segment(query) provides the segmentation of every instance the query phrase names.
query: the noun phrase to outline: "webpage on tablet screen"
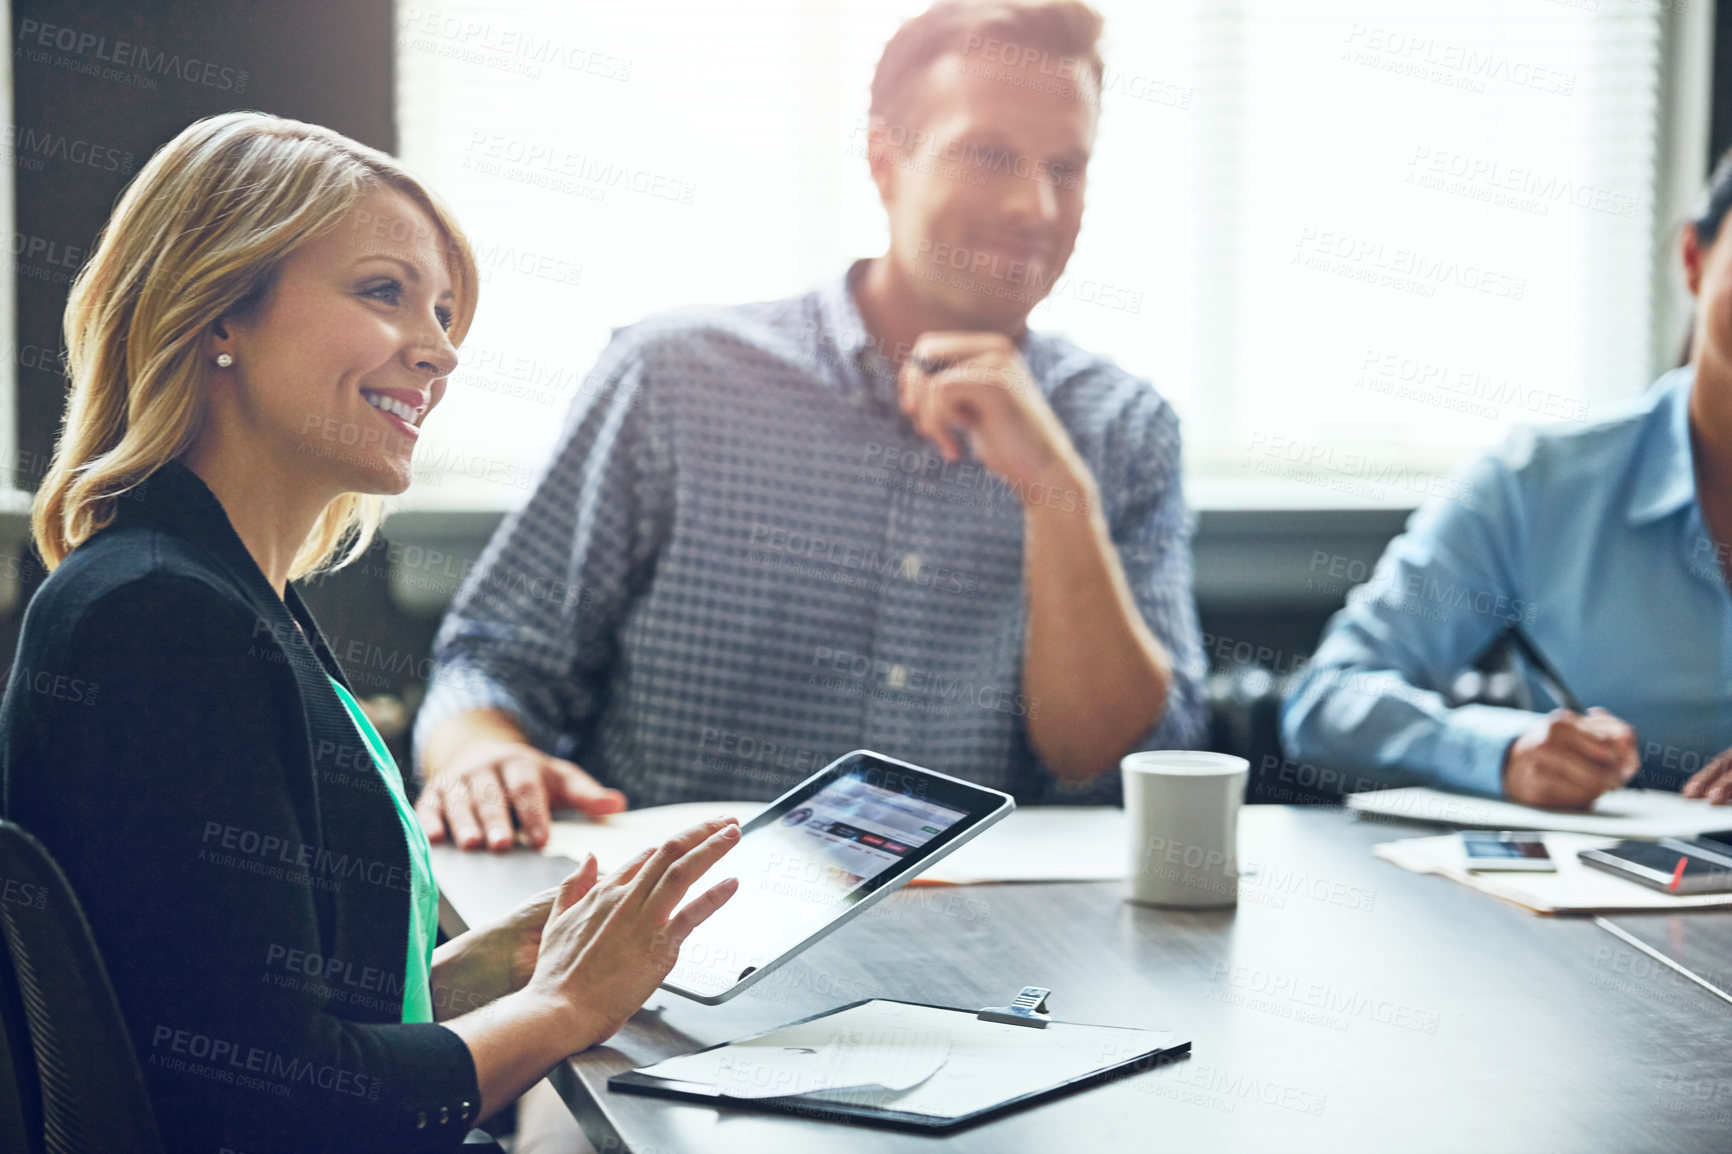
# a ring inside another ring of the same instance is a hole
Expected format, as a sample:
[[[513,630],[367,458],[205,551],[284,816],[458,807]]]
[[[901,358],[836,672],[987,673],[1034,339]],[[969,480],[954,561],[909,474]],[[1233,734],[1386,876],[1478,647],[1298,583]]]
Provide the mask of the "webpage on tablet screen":
[[[694,988],[721,989],[733,984],[745,967],[762,965],[823,925],[839,911],[863,895],[868,882],[965,817],[964,812],[881,788],[850,774],[834,782],[766,826],[752,832],[687,892],[694,898],[728,875],[740,878],[740,890],[688,938],[671,979]]]

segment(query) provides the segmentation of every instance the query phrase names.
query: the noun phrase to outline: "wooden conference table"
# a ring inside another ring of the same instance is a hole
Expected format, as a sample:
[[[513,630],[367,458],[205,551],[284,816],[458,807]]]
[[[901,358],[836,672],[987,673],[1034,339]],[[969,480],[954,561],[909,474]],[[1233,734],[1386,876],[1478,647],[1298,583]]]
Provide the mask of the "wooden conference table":
[[[1254,806],[1241,813],[1242,898],[1236,911],[1180,912],[1127,905],[1120,882],[912,888],[899,893],[731,1002],[710,1008],[661,991],[612,1041],[571,1058],[550,1076],[598,1151],[679,1152],[1028,1151],[1186,1150],[1207,1153],[1388,1148],[1406,1151],[1725,1151],[1732,1148],[1732,1004],[1659,959],[1725,978],[1732,967],[1732,912],[1611,919],[1624,938],[1591,919],[1537,917],[1444,879],[1411,874],[1372,857],[1370,846],[1424,829],[1357,820],[1340,809]],[[610,1093],[609,1075],[873,996],[968,1007],[1005,1004],[1023,985],[1049,986],[1056,1019],[1176,1030],[1194,1042],[1190,1058],[1023,1110],[943,1138]],[[437,847],[433,861],[451,930],[490,919],[564,875],[569,865],[525,851],[496,856]]]

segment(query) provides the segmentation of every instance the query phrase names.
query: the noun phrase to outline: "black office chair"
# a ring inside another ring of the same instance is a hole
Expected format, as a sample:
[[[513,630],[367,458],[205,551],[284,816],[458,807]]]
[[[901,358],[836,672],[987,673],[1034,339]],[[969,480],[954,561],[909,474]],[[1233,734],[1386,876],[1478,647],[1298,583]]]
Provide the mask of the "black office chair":
[[[1315,767],[1295,765],[1285,759],[1280,734],[1280,711],[1290,678],[1258,665],[1242,665],[1209,675],[1205,685],[1210,731],[1208,749],[1243,757],[1250,762],[1244,804],[1341,805],[1341,791],[1320,787]]]
[[[67,879],[42,845],[17,824],[0,820],[0,915],[11,973],[28,1027],[32,1071],[25,1066],[16,1022],[9,1023],[14,1084],[23,1084],[15,1125],[24,1135],[24,1144],[13,1148],[50,1154],[163,1154],[161,1142],[137,1057],[91,931]],[[0,1119],[0,1136],[4,1136],[10,1123]]]
[[[0,820],[0,924],[5,946],[0,959],[0,1154],[164,1154],[137,1056],[89,927],[65,876],[42,844],[16,823]],[[463,1145],[480,1151],[501,1150],[491,1135],[475,1129]]]
[[[8,951],[0,947],[0,1150],[41,1154],[41,1105],[34,1056],[22,1003],[19,999]]]

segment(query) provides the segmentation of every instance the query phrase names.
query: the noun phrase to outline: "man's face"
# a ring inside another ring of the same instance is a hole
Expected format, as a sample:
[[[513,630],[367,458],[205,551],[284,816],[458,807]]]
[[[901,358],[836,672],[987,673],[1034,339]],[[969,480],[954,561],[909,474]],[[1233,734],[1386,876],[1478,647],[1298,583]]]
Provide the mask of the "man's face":
[[[931,328],[1022,332],[1028,313],[1046,295],[1071,256],[1082,219],[1087,168],[1097,123],[1098,90],[1088,69],[1061,78],[1033,67],[992,63],[975,54],[955,53],[936,60],[906,107],[906,125],[888,124],[879,129],[873,171],[890,220],[890,257],[898,281],[932,317]]]

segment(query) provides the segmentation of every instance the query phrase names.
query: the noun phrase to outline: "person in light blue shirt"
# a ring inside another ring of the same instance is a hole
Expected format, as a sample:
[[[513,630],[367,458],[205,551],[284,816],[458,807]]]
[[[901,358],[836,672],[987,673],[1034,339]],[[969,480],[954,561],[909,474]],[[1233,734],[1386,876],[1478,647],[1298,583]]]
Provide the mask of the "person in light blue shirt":
[[[1552,807],[1579,808],[1620,785],[1671,789],[1732,803],[1732,395],[1732,239],[1717,239],[1732,199],[1732,154],[1716,171],[1703,208],[1683,232],[1681,259],[1698,312],[1688,363],[1662,376],[1645,396],[1592,425],[1519,431],[1464,473],[1453,493],[1418,510],[1384,554],[1372,578],[1331,621],[1317,652],[1285,702],[1281,730],[1288,755],[1379,784],[1428,784]],[[1562,682],[1561,689],[1519,656],[1533,701],[1557,704],[1550,713],[1477,704],[1451,706],[1444,692],[1477,658],[1511,629],[1518,629]],[[1572,694],[1585,711],[1566,708]]]

